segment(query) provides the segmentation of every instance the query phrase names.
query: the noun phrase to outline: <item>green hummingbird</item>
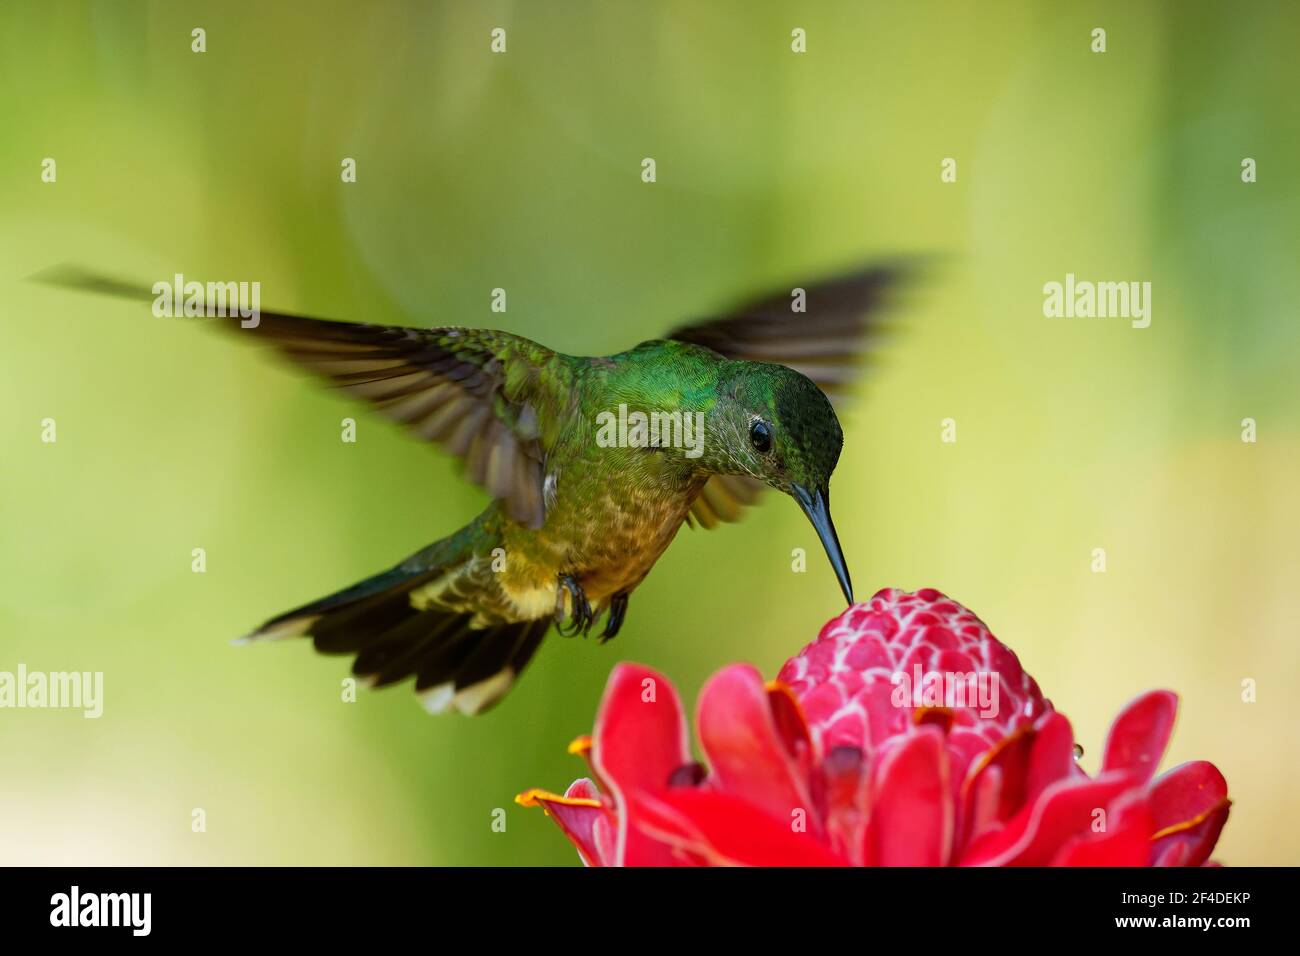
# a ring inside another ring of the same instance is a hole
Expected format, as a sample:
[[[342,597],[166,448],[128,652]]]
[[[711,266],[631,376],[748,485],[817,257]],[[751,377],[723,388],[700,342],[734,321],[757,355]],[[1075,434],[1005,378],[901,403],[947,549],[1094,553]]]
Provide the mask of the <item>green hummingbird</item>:
[[[466,476],[489,492],[493,501],[469,524],[372,577],[268,620],[243,640],[309,636],[321,653],[354,655],[353,674],[377,688],[415,678],[415,689],[429,712],[480,713],[501,699],[525,668],[553,623],[565,634],[586,633],[605,614],[601,642],[618,634],[633,593],[685,523],[709,528],[738,519],[766,485],[792,497],[815,527],[847,602],[853,603],[851,582],[829,509],[829,483],[844,441],[834,406],[844,398],[880,325],[881,306],[903,270],[879,264],[817,283],[761,296],[718,318],[692,323],[615,355],[588,357],[563,354],[509,332],[449,327],[425,328],[353,323],[263,311],[255,326],[226,321],[226,327],[271,345],[286,357],[464,460]],[[57,283],[140,298],[141,289],[93,275],[64,276]]]

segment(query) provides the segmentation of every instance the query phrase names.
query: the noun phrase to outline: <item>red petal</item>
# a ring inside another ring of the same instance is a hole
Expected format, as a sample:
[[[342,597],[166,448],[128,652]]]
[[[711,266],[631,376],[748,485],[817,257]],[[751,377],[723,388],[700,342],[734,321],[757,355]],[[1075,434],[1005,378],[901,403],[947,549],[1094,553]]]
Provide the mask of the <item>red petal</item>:
[[[591,761],[602,782],[611,792],[618,820],[614,865],[667,865],[673,862],[667,848],[653,843],[629,825],[629,799],[642,789],[656,791],[664,788],[675,769],[691,761],[686,725],[681,704],[673,685],[659,673],[641,665],[625,663],[614,667],[606,687],[593,734]]]
[[[1186,866],[1189,855],[1188,845],[1172,840],[1163,840],[1158,844],[1150,844],[1150,867],[1179,867]]]
[[[1227,819],[1230,805],[1226,781],[1214,765],[1205,761],[1195,761],[1175,767],[1155,780],[1151,786],[1150,799],[1154,821],[1152,860],[1153,865],[1175,865],[1198,866],[1207,860]]]
[[[1007,866],[1014,865],[1045,865],[1068,839],[1087,830],[1093,821],[1095,809],[1105,809],[1113,798],[1133,787],[1132,779],[1123,773],[1113,773],[1094,780],[1086,778],[1069,778],[1050,785],[1033,804],[1028,804],[1004,827],[973,843],[962,856],[961,865]]]
[[[582,860],[588,866],[606,865],[598,848],[595,830],[599,820],[605,816],[597,790],[590,780],[583,778],[575,781],[562,796],[536,789],[519,794],[515,801],[523,806],[541,806],[577,849]]]
[[[1051,784],[1074,775],[1074,742],[1073,733],[1068,719],[1053,710],[1043,716],[1037,724],[1029,755],[1025,781],[1025,802],[1032,803]]]
[[[806,769],[811,767],[813,746],[810,731],[805,717],[794,693],[787,685],[775,680],[766,683],[765,688],[774,723],[785,750],[799,766]]]
[[[731,794],[701,789],[675,788],[654,795],[644,794],[639,802],[636,825],[656,841],[676,847],[680,852],[695,855],[714,865],[787,866],[840,866],[846,863],[810,834],[796,832],[789,821],[775,818],[744,800]]]
[[[861,866],[866,864],[862,854],[865,843],[865,828],[869,819],[871,774],[868,761],[859,749],[848,747],[841,747],[831,752],[823,759],[820,769],[823,786],[822,798],[825,805],[827,839],[834,851],[848,858],[851,864]]]
[[[1109,813],[1109,827],[1106,833],[1075,836],[1063,846],[1052,861],[1053,866],[1147,866],[1151,847],[1150,837],[1153,827],[1151,812],[1145,794],[1132,793],[1118,799]]]
[[[953,800],[948,778],[949,768],[942,735],[934,726],[922,726],[885,753],[879,764],[874,783],[874,798],[868,830],[869,852],[864,856],[877,866],[936,866],[948,863],[953,836]]]
[[[964,799],[967,806],[966,831],[962,838],[963,845],[969,845],[986,834],[1000,827],[1002,821],[998,814],[998,808],[1001,802],[1002,770],[998,765],[989,765],[974,781]]]
[[[1006,821],[1025,806],[1025,789],[1035,733],[1032,725],[1025,724],[999,740],[974,762],[961,786],[960,799],[969,806],[972,794],[980,787],[982,777],[995,768],[999,770],[1001,779],[997,788],[998,800],[994,818],[998,822]]]
[[[801,816],[805,828],[820,833],[821,826],[809,792],[807,775],[799,775],[775,723],[766,688],[757,670],[749,665],[735,664],[724,668],[711,677],[701,691],[698,703],[697,729],[710,769],[712,782],[719,789],[740,797],[774,817],[788,822]]]
[[[1135,775],[1140,782],[1146,782],[1153,776],[1172,734],[1177,708],[1177,695],[1167,691],[1151,691],[1132,701],[1120,714],[1112,726],[1105,745],[1101,768],[1102,773],[1114,770],[1126,770]]]

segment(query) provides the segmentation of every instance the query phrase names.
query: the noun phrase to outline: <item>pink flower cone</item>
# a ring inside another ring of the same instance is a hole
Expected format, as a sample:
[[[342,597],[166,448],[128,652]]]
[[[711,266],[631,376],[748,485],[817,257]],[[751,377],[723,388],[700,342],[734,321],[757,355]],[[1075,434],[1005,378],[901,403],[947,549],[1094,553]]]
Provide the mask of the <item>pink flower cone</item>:
[[[732,664],[712,676],[699,695],[696,724],[707,768],[693,761],[682,704],[669,680],[641,665],[621,664],[611,674],[591,738],[579,738],[570,749],[587,756],[598,783],[580,778],[562,795],[532,789],[516,798],[522,805],[542,806],[589,865],[1125,865],[1200,865],[1206,862],[1229,813],[1226,780],[1212,764],[1198,760],[1154,776],[1173,729],[1178,698],[1168,691],[1150,691],[1128,705],[1112,725],[1095,778],[1078,768],[1070,722],[1054,710],[1016,658],[971,612],[933,589],[910,593],[889,589],[833,619],[768,685],[750,665]]]

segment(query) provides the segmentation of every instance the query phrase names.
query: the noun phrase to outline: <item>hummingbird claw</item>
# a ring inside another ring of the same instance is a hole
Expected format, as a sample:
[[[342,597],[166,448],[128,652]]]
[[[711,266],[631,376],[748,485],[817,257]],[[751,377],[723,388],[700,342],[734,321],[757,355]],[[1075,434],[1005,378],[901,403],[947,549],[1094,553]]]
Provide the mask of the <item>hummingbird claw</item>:
[[[621,628],[626,612],[628,604],[628,593],[620,592],[612,596],[605,627],[600,638],[602,643],[616,636]]]
[[[570,637],[581,634],[585,637],[589,630],[594,618],[590,604],[581,586],[573,575],[560,575],[555,618],[558,632],[563,636]],[[568,616],[568,624],[564,624],[566,613],[565,592],[570,596],[572,609]]]

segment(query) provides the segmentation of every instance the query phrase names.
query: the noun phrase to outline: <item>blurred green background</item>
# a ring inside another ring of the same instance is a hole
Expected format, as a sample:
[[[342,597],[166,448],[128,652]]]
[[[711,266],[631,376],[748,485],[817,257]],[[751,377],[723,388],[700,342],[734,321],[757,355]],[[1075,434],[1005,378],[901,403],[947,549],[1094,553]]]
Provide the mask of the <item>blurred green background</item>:
[[[1224,769],[1236,805],[1215,857],[1229,864],[1299,863],[1298,583],[1300,135],[1295,3],[303,3],[6,2],[0,17],[0,669],[105,671],[105,713],[0,710],[0,861],[41,863],[576,864],[576,856],[540,812],[511,803],[529,785],[560,789],[586,769],[564,746],[589,727],[609,668],[627,658],[662,668],[690,701],[712,670],[744,658],[771,674],[841,608],[837,586],[799,509],[771,497],[739,526],[683,533],[633,599],[626,629],[608,646],[553,636],[505,703],[481,719],[427,717],[405,688],[339,701],[347,659],[317,657],[305,642],[233,648],[229,640],[271,615],[367,576],[471,519],[487,501],[448,458],[196,320],[152,318],[146,307],[42,288],[25,277],[65,261],[149,282],[172,275],[262,282],[262,306],[375,322],[502,327],[576,354],[612,353],[743,296],[879,255],[943,252],[945,265],[897,311],[900,329],[850,418],[834,491],[837,522],[857,588],[937,586],[981,614],[1069,718],[1094,770],[1109,723],[1127,699],[1153,686],[1177,690],[1183,705],[1168,764],[1205,757]],[[1153,283],[1150,329],[1119,319],[1045,319],[1042,286],[1066,275]],[[489,53],[489,30],[507,28],[508,54]],[[359,417],[357,444],[339,441],[341,418]],[[808,573],[790,573],[791,548],[809,548]],[[489,312],[491,288],[508,289],[508,314]],[[940,183],[942,158],[958,159],[958,182]],[[358,182],[340,182],[341,158],[357,159]],[[1107,29],[1108,53],[1090,52],[1092,28]],[[808,53],[790,52],[792,28],[807,30]],[[1240,181],[1242,158],[1258,161],[1258,183]],[[1240,441],[1244,417],[1258,420],[1258,443]],[[190,52],[192,28],[207,30],[207,53]],[[940,443],[943,418],[956,419],[958,442]],[[194,547],[207,549],[207,573],[190,572]],[[57,420],[57,444],[41,443],[43,418]],[[41,182],[42,158],[57,160],[57,183]],[[658,182],[640,181],[645,156],[657,159]],[[206,811],[207,832],[191,833],[191,809]],[[1107,573],[1091,572],[1096,547],[1107,549]],[[492,832],[493,809],[506,809],[506,833]]]

